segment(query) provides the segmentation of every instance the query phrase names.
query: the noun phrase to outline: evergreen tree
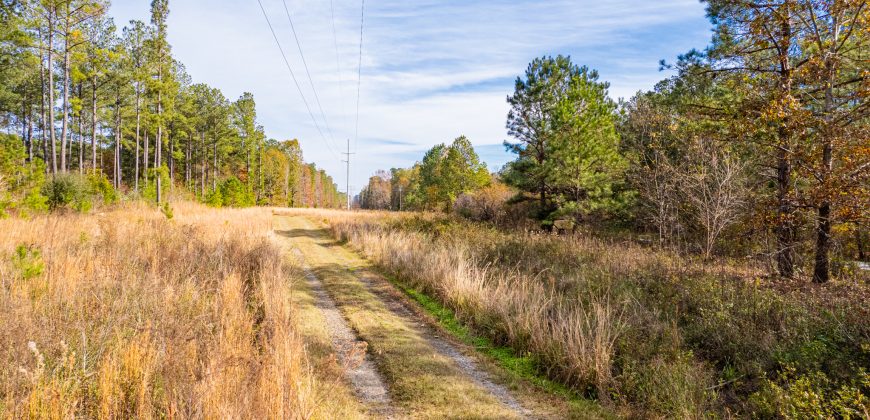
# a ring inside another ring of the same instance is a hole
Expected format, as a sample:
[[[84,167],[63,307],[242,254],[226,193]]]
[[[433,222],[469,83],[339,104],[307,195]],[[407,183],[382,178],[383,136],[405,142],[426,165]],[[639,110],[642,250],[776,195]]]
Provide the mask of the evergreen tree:
[[[506,148],[519,156],[507,165],[503,175],[505,181],[521,190],[538,195],[540,218],[551,217],[552,213],[580,216],[594,210],[613,208],[616,203],[615,186],[621,180],[626,164],[619,151],[619,139],[615,127],[615,104],[607,96],[608,83],[598,81],[597,71],[573,64],[567,56],[535,58],[526,71],[525,79],[518,78],[515,85],[515,94],[508,98],[511,109],[508,115],[508,132],[520,142],[514,143],[505,142]]]

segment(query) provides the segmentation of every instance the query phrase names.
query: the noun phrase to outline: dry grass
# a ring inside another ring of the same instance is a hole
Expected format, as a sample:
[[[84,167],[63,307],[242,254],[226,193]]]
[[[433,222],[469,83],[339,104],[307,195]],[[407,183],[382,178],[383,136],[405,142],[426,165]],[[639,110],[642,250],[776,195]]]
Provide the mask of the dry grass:
[[[271,212],[265,209],[213,210],[193,204],[176,203],[173,221],[152,209],[137,204],[95,215],[72,215],[0,220],[0,326],[0,418],[72,418],[148,418],[171,417],[196,418],[308,418],[317,415],[323,403],[324,386],[316,380],[309,363],[304,341],[297,332],[287,262],[271,237]]]
[[[520,353],[535,356],[543,373],[601,401],[613,400],[632,416],[699,417],[721,415],[787,416],[789,412],[811,416],[829,413],[858,413],[866,409],[866,374],[870,360],[865,303],[861,299],[818,299],[807,293],[782,292],[772,283],[764,284],[755,268],[742,264],[710,264],[662,251],[581,236],[567,238],[525,232],[504,232],[435,215],[315,210],[293,211],[327,223],[337,239],[347,242],[388,272],[453,309],[465,324]],[[812,412],[804,399],[819,399]]]
[[[416,285],[433,292],[456,309],[460,316],[471,319],[478,325],[497,325],[504,335],[501,339],[525,351],[533,352],[554,368],[553,374],[568,383],[592,385],[604,396],[612,381],[611,377],[614,345],[625,329],[623,317],[624,305],[613,300],[608,293],[586,289],[586,296],[565,296],[554,284],[532,278],[517,271],[498,270],[484,264],[478,264],[472,252],[459,241],[450,247],[434,247],[423,237],[414,233],[378,228],[378,224],[364,222],[367,217],[395,217],[388,214],[353,216],[339,212],[304,212],[327,218],[335,234],[351,243],[379,265],[417,283]]]
[[[293,243],[301,252],[353,329],[368,346],[368,350],[389,385],[389,389],[400,418],[487,418],[510,419],[518,416],[470,378],[449,358],[439,353],[428,341],[424,334],[392,311],[360,279],[355,273],[368,266],[367,262],[352,252],[336,245],[327,232],[302,218],[286,218],[280,222],[285,229],[280,233],[294,239]]]

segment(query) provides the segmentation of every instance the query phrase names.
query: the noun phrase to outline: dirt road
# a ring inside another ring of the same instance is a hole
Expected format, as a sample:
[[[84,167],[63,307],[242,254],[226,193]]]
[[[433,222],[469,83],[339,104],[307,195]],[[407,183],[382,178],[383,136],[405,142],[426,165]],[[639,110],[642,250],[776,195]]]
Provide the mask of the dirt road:
[[[324,314],[335,355],[346,364],[345,376],[355,395],[366,407],[371,416],[381,418],[524,418],[536,417],[518,403],[509,390],[494,381],[457,347],[415,314],[387,281],[373,273],[367,261],[333,240],[328,231],[302,216],[276,216],[276,234],[284,240],[293,257],[300,261],[317,308]]]

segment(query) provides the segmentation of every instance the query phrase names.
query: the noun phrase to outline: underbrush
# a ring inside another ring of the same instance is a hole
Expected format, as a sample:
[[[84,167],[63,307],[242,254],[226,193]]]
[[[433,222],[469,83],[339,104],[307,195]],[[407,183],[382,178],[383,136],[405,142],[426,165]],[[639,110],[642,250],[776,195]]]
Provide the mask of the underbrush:
[[[236,418],[309,418],[318,408],[318,385],[310,368],[302,338],[297,334],[288,270],[278,246],[270,240],[271,216],[267,209],[212,210],[196,205],[176,202],[172,220],[145,206],[127,205],[99,215],[71,214],[0,220],[0,325],[4,326],[0,332],[0,418],[168,418],[175,417]]]
[[[583,237],[557,237],[549,235],[506,232],[434,215],[301,211],[328,223],[337,239],[348,242],[391,274],[454,309],[461,321],[497,343],[534,357],[545,374],[585,395],[622,407],[633,415],[679,417],[746,415],[765,417],[867,417],[870,388],[870,332],[865,284],[837,284],[784,291],[750,267],[688,260],[676,254]]]

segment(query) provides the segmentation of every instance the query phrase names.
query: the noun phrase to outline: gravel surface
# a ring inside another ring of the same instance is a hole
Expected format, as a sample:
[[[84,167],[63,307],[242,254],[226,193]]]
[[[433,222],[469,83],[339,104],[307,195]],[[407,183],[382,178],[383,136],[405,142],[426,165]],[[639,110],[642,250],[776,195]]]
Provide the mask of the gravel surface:
[[[526,409],[510,394],[506,388],[492,381],[487,373],[479,369],[474,361],[463,353],[454,345],[443,338],[438,331],[420,319],[418,315],[405,304],[404,298],[394,287],[383,279],[363,275],[357,277],[385,304],[390,311],[401,318],[419,334],[427,340],[440,354],[453,360],[464,373],[472,378],[474,382],[488,391],[504,404],[520,415],[527,418],[532,417],[532,413]]]
[[[358,397],[371,408],[372,414],[379,418],[393,418],[394,412],[386,385],[367,352],[367,343],[359,339],[351,329],[331,298],[325,290],[320,280],[303,264],[305,278],[315,298],[315,305],[324,315],[333,347],[337,354],[339,363],[344,367],[345,373]],[[295,248],[294,253],[301,261],[303,258],[301,252]]]

